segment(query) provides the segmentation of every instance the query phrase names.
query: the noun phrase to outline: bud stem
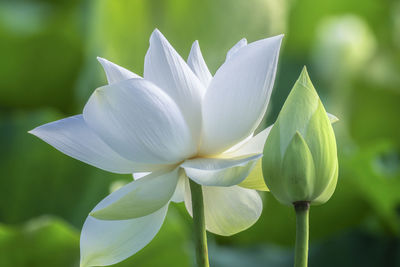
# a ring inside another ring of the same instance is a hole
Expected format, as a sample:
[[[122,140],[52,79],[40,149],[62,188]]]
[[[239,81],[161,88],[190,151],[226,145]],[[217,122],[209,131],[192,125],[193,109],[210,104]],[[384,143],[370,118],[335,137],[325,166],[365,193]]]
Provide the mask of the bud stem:
[[[296,216],[296,232],[295,255],[295,262],[294,267],[307,267],[308,257],[308,250],[309,228],[309,208],[310,204],[306,201],[297,202],[293,203],[295,208]]]
[[[207,241],[205,225],[204,208],[202,189],[202,186],[196,183],[189,179],[190,183],[191,196],[192,200],[193,225],[194,229],[193,229],[195,245],[196,257],[198,267],[209,267],[208,250],[207,245]]]

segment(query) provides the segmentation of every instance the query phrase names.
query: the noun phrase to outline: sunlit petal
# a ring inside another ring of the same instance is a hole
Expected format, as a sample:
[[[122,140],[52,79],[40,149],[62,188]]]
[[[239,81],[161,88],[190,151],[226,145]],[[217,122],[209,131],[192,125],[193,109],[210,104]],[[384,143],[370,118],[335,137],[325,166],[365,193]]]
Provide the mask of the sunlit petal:
[[[144,74],[144,78],[152,82],[158,86],[172,98],[181,110],[184,117],[191,130],[191,133],[198,141],[201,130],[201,107],[202,99],[206,89],[199,80],[187,64],[175,50],[159,30],[155,30],[152,34],[150,40],[150,46],[145,58]]]
[[[109,84],[112,84],[120,81],[129,79],[134,78],[141,78],[140,76],[122,67],[103,58],[99,57],[97,57],[98,60],[101,64],[106,74],[107,80]]]
[[[274,82],[278,57],[282,36],[276,36],[271,38],[254,42],[247,45],[238,50],[233,56],[220,67],[212,80],[204,98],[203,107],[203,136],[200,151],[202,155],[211,155],[220,153],[249,136],[256,128],[262,119],[268,104]]]
[[[67,155],[76,159],[104,170],[116,173],[131,173],[135,171],[156,169],[161,167],[155,164],[141,164],[130,161],[124,158],[114,151],[91,130],[86,124],[81,114],[39,126],[28,133],[33,134]]]
[[[229,60],[238,50],[247,45],[247,39],[245,38],[243,38],[237,42],[227,53],[226,58],[226,60]]]
[[[97,89],[90,98],[84,109],[83,115],[87,124],[111,147],[126,158],[143,163],[164,164],[179,162],[196,152],[197,146],[179,109],[171,98],[155,85],[143,79],[130,79]]]
[[[212,76],[209,70],[203,57],[200,49],[199,42],[196,40],[193,44],[187,61],[189,66],[196,75],[206,89],[208,87],[210,82],[211,82]]]
[[[248,228],[256,222],[260,216],[262,211],[262,200],[255,190],[248,189],[237,186],[227,187],[212,187],[203,186],[203,192],[206,227],[208,231],[220,235],[227,236],[235,234]],[[192,208],[190,190],[187,182],[187,188],[185,196],[185,204],[188,211],[192,216]]]
[[[210,186],[230,186],[238,184],[244,180],[254,166],[256,162],[263,154],[253,154],[244,156],[231,158],[199,158],[187,160],[180,166],[185,169],[187,176],[198,184]]]
[[[104,220],[123,220],[142,217],[152,213],[158,210],[171,200],[177,186],[179,175],[179,169],[177,168],[172,171],[156,171],[140,179],[134,181],[124,186],[110,195],[108,201],[108,205],[103,205],[103,207],[94,209],[90,214],[93,217]]]

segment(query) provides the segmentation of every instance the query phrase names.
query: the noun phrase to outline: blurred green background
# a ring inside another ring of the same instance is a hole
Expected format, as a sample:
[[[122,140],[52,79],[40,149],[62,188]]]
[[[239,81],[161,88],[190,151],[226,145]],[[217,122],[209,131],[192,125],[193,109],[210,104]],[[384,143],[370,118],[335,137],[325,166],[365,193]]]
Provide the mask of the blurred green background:
[[[0,267],[51,266],[68,267],[79,266],[79,231],[88,213],[117,183],[129,181],[131,176],[109,174],[68,157],[26,132],[36,126],[71,115],[80,113],[91,92],[98,86],[105,84],[105,76],[95,56],[101,56],[141,74],[149,37],[154,28],[159,28],[183,57],[187,57],[192,42],[198,39],[209,67],[213,74],[224,60],[226,51],[243,36],[252,41],[281,33],[285,34],[278,67],[278,74],[265,125],[273,122],[303,66],[307,65],[311,77],[328,111],[339,117],[340,121],[334,126],[338,142],[340,173],[336,192],[328,203],[311,209],[311,239],[310,266],[400,266],[400,2],[387,0],[202,0],[25,0],[0,0]],[[264,209],[262,217],[251,229],[228,238],[209,235],[210,259],[212,267],[232,267],[291,266],[295,222],[293,209],[278,204],[269,193],[263,193]],[[171,266],[180,267],[193,266],[190,220],[183,205],[171,205],[166,221],[157,237],[143,250],[126,261],[115,266],[140,266],[148,267]]]

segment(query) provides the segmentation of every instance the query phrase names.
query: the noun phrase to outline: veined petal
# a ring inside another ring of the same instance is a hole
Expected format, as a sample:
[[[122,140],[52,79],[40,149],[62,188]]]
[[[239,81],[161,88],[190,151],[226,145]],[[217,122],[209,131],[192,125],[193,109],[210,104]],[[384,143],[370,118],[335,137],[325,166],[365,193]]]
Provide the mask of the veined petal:
[[[262,211],[262,200],[255,190],[248,189],[237,186],[227,187],[211,187],[203,186],[203,194],[205,217],[206,226],[207,230],[218,235],[229,236],[245,230],[254,224],[260,216]],[[185,196],[185,205],[190,215],[192,215],[191,195],[188,183]]]
[[[174,49],[163,35],[156,29],[152,34],[150,38],[150,46],[145,58],[144,73],[144,78],[156,84],[173,99],[180,109],[191,131],[192,136],[199,141],[201,129],[201,105],[203,96],[206,90],[200,81],[187,64]]]
[[[243,47],[236,52],[234,56],[224,63],[219,69],[212,80],[204,98],[202,111],[203,117],[203,134],[200,152],[203,155],[212,155],[220,153],[230,147],[249,136],[256,128],[260,122],[266,110],[274,82],[279,52],[282,36],[277,36],[255,42]]]
[[[126,185],[109,195],[107,205],[104,205],[100,208],[96,208],[89,214],[93,217],[103,220],[123,220],[141,217],[148,215],[158,210],[171,200],[177,186],[179,176],[178,174],[179,168],[177,168],[172,171],[162,171],[154,172],[140,179],[134,181]]]
[[[254,166],[256,162],[263,154],[254,154],[232,158],[199,158],[187,160],[180,165],[185,171],[187,176],[198,184],[209,186],[222,186],[224,187],[238,184],[244,180]]]
[[[116,173],[131,173],[135,171],[156,169],[161,167],[159,165],[147,164],[141,164],[130,161],[124,158],[114,151],[89,128],[81,115],[77,115],[68,118],[45,124],[34,129],[29,132],[46,142],[65,154],[76,159],[104,170]]]
[[[80,267],[97,266],[103,266],[115,264],[129,257],[137,252],[147,245],[154,237],[158,232],[162,225],[168,209],[168,204],[157,211],[146,216],[134,219],[114,221],[99,220],[92,217],[88,216],[83,226],[80,239],[81,261]],[[108,205],[108,196],[95,207],[100,208],[104,205]]]
[[[171,98],[155,85],[143,79],[130,79],[99,88],[93,93],[85,107],[83,113],[86,123],[113,149],[126,158],[136,162],[159,164],[176,163],[196,153],[197,145],[192,138],[188,127],[179,109]]]
[[[196,40],[193,44],[191,48],[191,49],[187,62],[189,66],[193,72],[198,78],[202,83],[205,88],[208,88],[209,83],[211,82],[212,76],[209,70],[203,57],[199,46],[199,42]]]
[[[112,84],[120,81],[129,79],[134,78],[141,78],[140,76],[122,67],[103,58],[99,57],[97,57],[98,60],[101,64],[106,74],[107,80],[109,84]]]
[[[245,38],[243,38],[237,42],[227,53],[226,57],[226,61],[230,59],[238,50],[247,45],[247,39]]]

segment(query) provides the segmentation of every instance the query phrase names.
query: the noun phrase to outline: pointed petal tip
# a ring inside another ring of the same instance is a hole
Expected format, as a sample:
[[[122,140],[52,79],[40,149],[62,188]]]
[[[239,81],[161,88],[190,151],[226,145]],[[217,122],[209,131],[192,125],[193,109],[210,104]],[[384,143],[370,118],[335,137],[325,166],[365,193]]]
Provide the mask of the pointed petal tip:
[[[160,39],[164,37],[163,35],[158,28],[155,28],[150,37],[150,41],[151,40],[154,38]]]
[[[198,49],[199,47],[199,41],[197,40],[196,39],[193,43],[191,48],[194,49]]]
[[[334,115],[330,113],[327,113],[327,115],[331,124],[333,124],[339,121],[339,118]]]
[[[103,63],[108,62],[108,60],[106,60],[106,59],[99,56],[96,57],[96,58],[99,63],[103,65]]]

